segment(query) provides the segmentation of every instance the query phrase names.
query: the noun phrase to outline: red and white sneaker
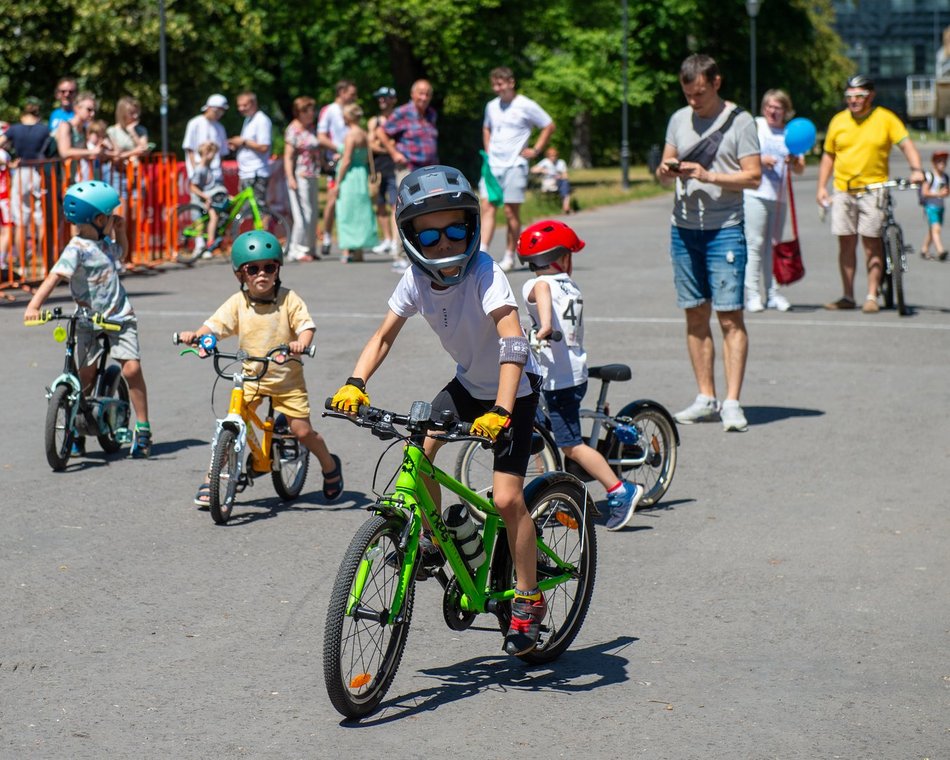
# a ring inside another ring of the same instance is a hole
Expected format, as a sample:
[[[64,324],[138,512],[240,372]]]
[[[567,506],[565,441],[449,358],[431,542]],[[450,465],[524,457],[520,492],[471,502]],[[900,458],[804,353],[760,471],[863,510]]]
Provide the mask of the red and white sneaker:
[[[523,655],[534,649],[537,644],[540,634],[540,626],[545,616],[547,609],[545,597],[541,593],[536,601],[530,598],[516,595],[511,604],[512,612],[509,630],[505,637],[503,649],[506,653],[513,656]]]

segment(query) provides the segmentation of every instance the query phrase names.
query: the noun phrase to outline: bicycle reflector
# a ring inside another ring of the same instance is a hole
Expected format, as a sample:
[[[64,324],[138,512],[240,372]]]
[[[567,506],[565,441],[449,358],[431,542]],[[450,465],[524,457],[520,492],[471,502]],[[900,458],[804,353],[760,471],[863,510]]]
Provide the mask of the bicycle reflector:
[[[640,435],[635,425],[631,424],[617,424],[613,431],[617,439],[624,445],[636,445],[640,439]]]
[[[61,343],[65,342],[67,338],[67,330],[59,324],[53,331],[53,336],[55,341]]]

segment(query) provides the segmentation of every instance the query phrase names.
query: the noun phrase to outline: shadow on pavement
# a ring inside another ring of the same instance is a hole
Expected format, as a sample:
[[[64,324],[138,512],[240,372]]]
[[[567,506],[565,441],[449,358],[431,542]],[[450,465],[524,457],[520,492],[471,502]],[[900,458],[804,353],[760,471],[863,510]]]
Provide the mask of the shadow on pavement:
[[[320,491],[307,493],[290,502],[285,502],[276,497],[269,497],[253,500],[241,501],[239,496],[234,506],[232,515],[227,525],[237,527],[277,517],[284,512],[321,512],[334,514],[340,512],[366,509],[373,502],[363,494],[344,490],[339,498],[331,504],[326,503]],[[265,488],[270,488],[270,478],[256,479]],[[256,509],[251,512],[241,511],[248,506]]]
[[[758,406],[742,406],[749,425],[761,425],[796,417],[816,417],[825,415],[824,410],[785,407]]]
[[[508,656],[474,658],[448,666],[419,670],[415,676],[434,680],[433,685],[384,701],[375,715],[361,720],[343,720],[340,725],[355,728],[376,726],[412,717],[421,712],[430,711],[488,690],[537,692],[550,691],[568,694],[586,692],[629,680],[626,668],[628,660],[619,653],[638,639],[625,636],[581,649],[569,650],[551,664],[534,666]],[[501,639],[499,631],[498,644],[500,649]]]

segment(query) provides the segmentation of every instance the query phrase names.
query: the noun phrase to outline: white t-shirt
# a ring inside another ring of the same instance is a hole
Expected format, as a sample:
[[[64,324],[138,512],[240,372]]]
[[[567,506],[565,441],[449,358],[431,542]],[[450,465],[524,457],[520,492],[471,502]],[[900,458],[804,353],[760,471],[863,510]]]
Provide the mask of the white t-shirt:
[[[241,137],[256,143],[267,145],[267,152],[261,153],[246,147],[239,147],[236,153],[239,177],[243,179],[252,179],[258,176],[267,177],[270,173],[270,150],[272,143],[272,123],[268,116],[258,109],[251,117],[245,119],[240,135]]]
[[[203,114],[192,118],[187,124],[185,134],[182,144],[182,149],[194,151],[197,155],[198,146],[206,142],[216,142],[220,149],[213,159],[210,165],[217,183],[223,182],[223,174],[221,168],[221,157],[229,154],[230,150],[227,143],[227,135],[224,127],[220,122],[207,119]],[[192,176],[194,167],[186,152],[186,169],[188,178]]]
[[[342,106],[335,101],[325,107],[321,112],[319,118],[317,132],[328,134],[335,145],[339,146],[343,144],[347,130],[342,111]]]
[[[443,347],[457,363],[456,377],[473,397],[480,400],[494,400],[497,394],[499,375],[499,338],[496,326],[489,313],[505,305],[517,307],[517,302],[504,273],[488,254],[479,251],[467,276],[459,283],[444,290],[434,290],[432,281],[414,265],[406,270],[389,300],[389,308],[398,316],[406,318],[420,313],[437,335]],[[516,396],[521,397],[531,394],[530,384],[525,373],[541,374],[537,365],[530,354]]]
[[[545,158],[536,164],[534,168],[540,170],[541,176],[541,190],[544,192],[557,192],[558,188],[558,179],[567,174],[568,169],[564,159],[558,158],[556,162],[552,162],[549,158]]]
[[[764,117],[755,117],[761,155],[778,157],[774,167],[768,169],[763,162],[762,169],[762,177],[760,185],[757,189],[743,191],[748,195],[767,200],[776,201],[782,194],[787,171],[787,165],[786,161],[789,151],[785,143],[785,127],[771,128]]]
[[[525,148],[534,128],[543,129],[551,123],[552,119],[536,102],[522,95],[516,95],[507,105],[502,104],[501,99],[497,97],[487,103],[484,114],[483,127],[488,128],[490,132],[488,155],[490,165],[493,169],[513,166],[526,160],[520,156],[521,151]]]
[[[537,328],[541,323],[537,303],[531,300],[532,291],[539,281],[545,281],[550,289],[552,300],[552,330],[562,332],[561,341],[549,341],[547,346],[541,350],[539,358],[544,379],[543,390],[553,390],[574,387],[586,381],[588,377],[586,352],[583,347],[583,299],[577,286],[567,273],[560,273],[556,275],[542,275],[526,281],[523,286],[523,298],[532,321]]]

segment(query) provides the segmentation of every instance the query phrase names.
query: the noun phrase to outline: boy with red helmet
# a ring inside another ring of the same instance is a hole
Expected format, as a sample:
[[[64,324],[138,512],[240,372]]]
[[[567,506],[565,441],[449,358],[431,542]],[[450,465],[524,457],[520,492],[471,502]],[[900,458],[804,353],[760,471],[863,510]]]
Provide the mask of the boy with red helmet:
[[[572,278],[572,256],[584,248],[585,244],[570,226],[558,221],[540,221],[526,228],[516,244],[519,260],[530,267],[537,277],[524,283],[523,298],[536,329],[537,338],[543,341],[560,332],[561,339],[546,342],[538,354],[544,377],[542,389],[547,404],[555,441],[564,454],[579,465],[602,484],[607,491],[609,514],[606,529],[616,531],[628,524],[645,492],[644,486],[620,480],[600,452],[583,442],[580,425],[580,404],[586,393],[588,372],[583,340],[583,301],[580,290]]]

